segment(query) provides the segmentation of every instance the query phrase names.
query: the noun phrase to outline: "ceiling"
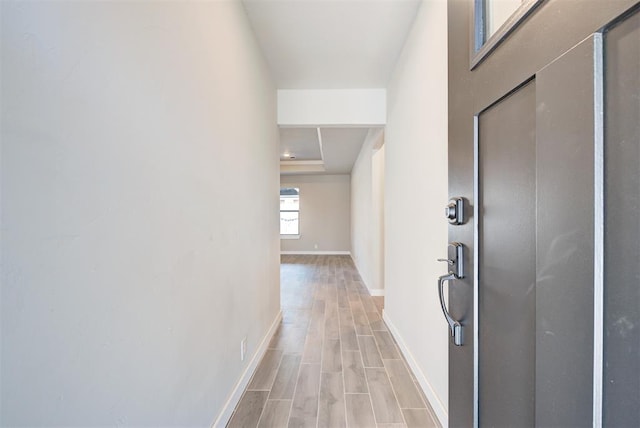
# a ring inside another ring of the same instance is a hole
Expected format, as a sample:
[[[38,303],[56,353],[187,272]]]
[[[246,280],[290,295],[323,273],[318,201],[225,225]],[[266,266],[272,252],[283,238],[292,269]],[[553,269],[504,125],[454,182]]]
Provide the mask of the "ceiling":
[[[266,57],[279,89],[337,89],[360,88],[385,88],[396,61],[415,17],[420,1],[416,0],[243,0],[244,5],[260,46]]]
[[[421,0],[242,0],[248,17],[262,51],[269,65],[278,89],[339,89],[386,88],[389,79],[417,12]],[[322,161],[322,167],[307,168],[318,173],[349,173],[367,134],[368,128],[323,128],[319,131],[323,146],[321,154],[317,128],[281,128],[281,159],[286,164],[292,162],[309,164],[313,161]],[[294,161],[287,160],[282,156],[288,151],[297,157]],[[285,168],[280,171],[286,173]]]
[[[347,128],[280,128],[281,158],[281,174],[349,174],[370,128],[354,127]]]
[[[318,133],[318,128],[280,128],[280,140],[281,148],[280,157],[281,161],[292,160],[302,161],[319,160],[323,159],[320,147],[320,141]]]

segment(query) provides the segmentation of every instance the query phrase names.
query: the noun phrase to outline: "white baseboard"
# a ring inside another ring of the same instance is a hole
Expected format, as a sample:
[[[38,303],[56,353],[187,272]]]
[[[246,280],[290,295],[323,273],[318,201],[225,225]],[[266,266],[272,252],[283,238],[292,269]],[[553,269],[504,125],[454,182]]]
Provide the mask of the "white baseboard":
[[[224,428],[230,420],[234,410],[239,402],[260,361],[263,357],[273,336],[277,330],[282,319],[282,312],[280,311],[276,317],[267,333],[254,354],[249,364],[245,370],[219,415],[211,427],[216,428]]]
[[[321,251],[315,250],[317,251],[281,251],[280,254],[285,255],[350,255],[350,251]]]
[[[383,309],[383,319],[397,343],[406,360],[417,379],[419,384],[441,425],[444,427],[448,427],[448,412],[441,400],[439,399],[430,383],[425,376],[403,339],[394,325],[387,315],[387,314]]]
[[[385,294],[384,289],[370,289],[368,290],[371,296],[384,296]]]

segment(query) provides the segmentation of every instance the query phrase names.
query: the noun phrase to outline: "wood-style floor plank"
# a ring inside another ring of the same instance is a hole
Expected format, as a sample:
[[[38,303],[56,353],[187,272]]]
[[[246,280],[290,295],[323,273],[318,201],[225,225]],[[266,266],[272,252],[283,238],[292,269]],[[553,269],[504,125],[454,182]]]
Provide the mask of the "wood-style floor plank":
[[[282,325],[290,325],[294,327],[307,328],[309,324],[311,316],[311,311],[308,309],[290,309],[283,311]]]
[[[328,427],[337,428],[346,427],[344,394],[343,381],[341,373],[321,373],[321,380],[318,413],[318,427]]]
[[[365,294],[361,293],[360,296],[363,307],[366,313],[378,313],[378,311],[372,297],[367,293]]]
[[[402,411],[408,428],[438,428],[439,424],[434,421],[434,420],[426,409],[403,409]]]
[[[381,319],[377,321],[370,321],[370,326],[373,332],[374,331],[388,331],[388,330],[382,319]]]
[[[340,337],[342,344],[342,350],[360,350],[359,346],[354,325],[353,319],[350,308],[339,308],[340,333]]]
[[[324,334],[323,330],[312,329],[310,328],[306,338],[302,359],[302,363],[320,363],[322,354],[323,338]]]
[[[325,340],[327,339],[331,340],[340,338],[340,332],[338,311],[338,307],[337,303],[331,303],[327,302],[325,314],[326,318],[325,325]]]
[[[345,393],[368,393],[368,389],[360,351],[343,351],[343,368]]]
[[[374,415],[369,394],[345,394],[347,424],[349,428],[371,428],[376,426]]]
[[[291,428],[298,427],[306,427],[315,426],[317,421],[318,400],[319,396],[320,368],[320,364],[302,364],[300,370],[295,392],[288,426]]]
[[[311,315],[311,319],[309,327],[310,330],[323,330],[324,326],[325,317],[325,301],[316,299],[314,302]]]
[[[291,407],[291,400],[273,400],[269,399],[267,402],[258,425],[259,428],[281,428],[287,426]]]
[[[283,319],[229,423],[228,427],[300,427],[321,428],[346,427],[383,428],[428,427],[438,426],[426,399],[382,319],[383,297],[371,297],[349,256],[317,255],[283,255],[281,267],[281,304]]]
[[[322,372],[342,372],[342,359],[340,345],[340,340],[325,339],[322,352]]]
[[[246,391],[236,409],[227,427],[230,428],[238,428],[253,427],[257,426],[259,420],[266,402],[269,391]]]
[[[374,336],[380,352],[382,359],[400,359],[400,354],[389,332],[385,331],[373,331],[373,336]]]
[[[277,372],[283,352],[280,350],[268,349],[258,367],[249,385],[248,390],[270,390]]]
[[[377,308],[379,313],[381,313],[383,312],[384,302],[384,297],[382,296],[372,296],[372,298]]]
[[[339,308],[349,308],[349,301],[347,295],[346,287],[343,283],[342,285],[338,287],[338,304]]]
[[[306,327],[296,327],[286,324],[282,324],[274,335],[269,345],[269,349],[278,349],[284,352],[302,352],[304,347],[306,337],[308,328]]]
[[[426,408],[426,407],[410,374],[403,361],[401,360],[384,360],[384,364],[395,392],[399,404],[401,408]]]
[[[358,336],[358,340],[362,354],[363,361],[364,367],[384,367],[377,345],[373,336]]]
[[[292,399],[297,379],[301,361],[301,355],[297,354],[285,354],[282,358],[281,363],[275,378],[269,397],[270,400],[277,399]]]
[[[384,368],[365,368],[366,375],[374,411],[376,422],[381,423],[404,423],[403,417],[387,374]]]

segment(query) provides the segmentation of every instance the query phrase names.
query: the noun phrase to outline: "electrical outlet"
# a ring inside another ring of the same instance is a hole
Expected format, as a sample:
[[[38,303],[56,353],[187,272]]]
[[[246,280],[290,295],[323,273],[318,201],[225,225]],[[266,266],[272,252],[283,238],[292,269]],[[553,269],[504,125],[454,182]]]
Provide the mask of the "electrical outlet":
[[[314,249],[318,249],[318,244],[316,244],[318,243],[314,244]]]
[[[246,356],[247,344],[247,339],[246,337],[242,339],[240,346],[241,356],[240,354],[241,360],[242,361],[244,361]]]

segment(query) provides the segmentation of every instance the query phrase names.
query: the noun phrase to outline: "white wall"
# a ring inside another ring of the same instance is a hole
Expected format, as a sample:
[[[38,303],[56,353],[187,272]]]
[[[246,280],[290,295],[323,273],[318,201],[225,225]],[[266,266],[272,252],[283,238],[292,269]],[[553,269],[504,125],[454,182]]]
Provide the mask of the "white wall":
[[[350,180],[349,175],[282,175],[281,180],[281,187],[298,187],[300,191],[300,239],[281,239],[281,251],[286,252],[341,252],[345,253],[350,251]]]
[[[388,115],[385,139],[385,317],[408,357],[440,420],[446,427],[448,394],[448,344],[447,327],[439,306],[436,285],[436,278],[447,270],[436,258],[446,256],[447,224],[442,212],[447,200],[447,6],[446,0],[431,0],[422,2],[412,30],[397,64],[388,88]]]
[[[239,2],[1,2],[2,176],[1,421],[2,426],[208,426],[214,421],[248,364],[240,361],[239,343],[246,335],[249,355],[254,353],[279,313],[278,166],[276,91]]]
[[[307,126],[311,125],[318,126],[322,125],[329,126],[352,126],[363,125],[367,126],[382,125],[386,122],[386,89],[314,89],[304,90],[282,89],[278,91],[278,124],[284,126]]]
[[[374,152],[372,156],[372,221],[372,238],[373,256],[374,262],[373,266],[374,278],[374,285],[383,295],[384,287],[384,184],[385,162],[385,148],[383,144],[379,149]]]
[[[371,294],[380,295],[384,294],[383,221],[384,215],[383,211],[384,154],[384,129],[370,129],[352,170],[351,177],[351,254],[355,264],[364,282]]]

